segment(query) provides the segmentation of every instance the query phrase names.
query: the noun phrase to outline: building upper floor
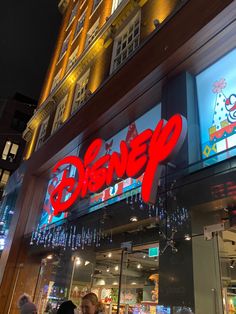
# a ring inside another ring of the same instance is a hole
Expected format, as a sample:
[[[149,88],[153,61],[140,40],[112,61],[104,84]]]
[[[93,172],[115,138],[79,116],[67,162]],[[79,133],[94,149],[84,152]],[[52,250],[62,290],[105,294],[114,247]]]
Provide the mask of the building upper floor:
[[[25,158],[28,159],[34,151],[38,150],[45,140],[55,133],[72,115],[77,114],[90,98],[128,62],[135,57],[136,52],[148,41],[150,37],[161,29],[180,9],[187,1],[173,0],[100,0],[74,1],[72,0],[58,3],[64,6],[64,16],[54,55],[51,62],[42,92],[37,111],[29,123],[23,137],[29,142]],[[122,81],[119,86],[122,90]]]

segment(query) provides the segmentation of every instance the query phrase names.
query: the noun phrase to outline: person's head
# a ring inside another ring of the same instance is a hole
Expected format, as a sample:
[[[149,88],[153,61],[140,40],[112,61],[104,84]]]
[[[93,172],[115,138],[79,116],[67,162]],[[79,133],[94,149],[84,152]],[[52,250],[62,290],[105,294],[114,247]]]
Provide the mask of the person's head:
[[[28,294],[25,294],[21,295],[18,301],[18,307],[20,308],[25,304],[31,302],[31,299],[29,295]]]
[[[66,301],[64,301],[60,306],[57,312],[57,314],[74,314],[74,310],[76,307],[76,305],[70,300]]]
[[[98,313],[99,308],[100,304],[100,303],[96,294],[94,293],[87,293],[82,299],[81,309],[83,314],[93,314]]]

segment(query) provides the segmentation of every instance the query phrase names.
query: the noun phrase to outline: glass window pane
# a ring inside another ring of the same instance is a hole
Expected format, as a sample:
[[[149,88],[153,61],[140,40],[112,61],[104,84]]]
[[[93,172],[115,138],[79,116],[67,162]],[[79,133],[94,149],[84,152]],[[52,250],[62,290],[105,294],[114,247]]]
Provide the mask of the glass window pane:
[[[1,183],[6,184],[8,181],[10,174],[10,172],[6,170],[4,170],[1,180]]]
[[[201,144],[202,158],[206,159],[212,156],[219,156],[207,160],[206,163],[211,164],[233,156],[235,153],[232,149],[236,144],[236,136],[235,132],[236,120],[236,111],[235,107],[236,101],[235,93],[236,75],[235,69],[231,66],[236,63],[236,49],[225,56],[202,72],[196,77],[199,113],[200,119],[200,128]]]
[[[2,159],[6,160],[7,158],[7,156],[9,152],[11,146],[11,142],[9,141],[7,141],[4,148],[2,155]]]
[[[16,156],[19,146],[20,145],[14,144],[13,144],[11,148],[10,153],[14,155],[15,156]]]

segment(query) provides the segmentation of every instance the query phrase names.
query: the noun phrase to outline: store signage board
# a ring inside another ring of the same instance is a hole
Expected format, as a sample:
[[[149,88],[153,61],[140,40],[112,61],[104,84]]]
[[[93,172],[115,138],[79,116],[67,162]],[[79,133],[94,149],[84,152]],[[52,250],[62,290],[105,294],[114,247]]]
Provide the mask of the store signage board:
[[[131,140],[129,144],[123,140],[120,143],[119,152],[106,153],[102,155],[104,143],[103,139],[97,139],[92,142],[86,151],[83,159],[76,156],[68,156],[59,161],[54,167],[52,172],[56,174],[60,169],[64,168],[60,182],[52,188],[50,195],[50,201],[54,209],[54,215],[58,215],[62,212],[67,211],[78,199],[82,199],[93,193],[97,193],[117,182],[117,179],[134,178],[140,177],[143,174],[141,193],[143,201],[147,203],[155,203],[156,194],[160,176],[160,165],[169,161],[177,154],[185,139],[187,131],[187,123],[185,118],[179,114],[176,114],[170,118],[168,122],[162,119],[158,122],[154,131],[147,129],[143,131]],[[73,165],[76,170],[76,176],[72,177],[69,176],[68,165]],[[65,192],[70,194],[65,200],[64,196]]]
[[[149,248],[149,257],[158,257],[159,255],[159,247],[151,247],[153,248]]]
[[[91,194],[87,200],[86,205],[86,211],[90,213],[120,201],[137,193],[140,193],[143,176],[142,174],[139,178],[127,178],[118,182],[113,185],[106,188],[102,191],[98,193]],[[124,141],[129,145],[133,138],[145,130],[146,130],[147,126],[153,131],[156,127],[157,121],[161,120],[161,105],[159,102],[158,104],[134,121],[130,123],[124,128],[110,138],[107,139],[105,143],[104,150],[101,154],[109,154],[119,151],[120,141]],[[61,179],[63,173],[63,169],[56,174],[54,172],[49,181],[44,200],[41,217],[39,224],[40,228],[46,227],[48,225],[58,223],[68,217],[69,212],[62,212],[58,215],[54,215],[54,209],[50,201],[50,196],[51,192]],[[68,165],[69,177],[76,177],[76,168],[72,165]],[[79,200],[75,205],[81,213],[85,209]],[[69,198],[71,193],[65,192],[63,196],[65,200]],[[77,155],[80,151],[80,145],[77,148]]]

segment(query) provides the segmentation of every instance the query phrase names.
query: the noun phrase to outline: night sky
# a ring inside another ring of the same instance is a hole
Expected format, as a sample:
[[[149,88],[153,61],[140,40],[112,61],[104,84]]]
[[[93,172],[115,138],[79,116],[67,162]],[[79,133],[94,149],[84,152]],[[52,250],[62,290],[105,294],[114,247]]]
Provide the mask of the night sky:
[[[42,86],[49,64],[56,43],[56,39],[58,34],[62,16],[58,9],[58,0],[0,0],[0,98],[12,97],[15,92],[19,92],[27,96],[38,100]]]

